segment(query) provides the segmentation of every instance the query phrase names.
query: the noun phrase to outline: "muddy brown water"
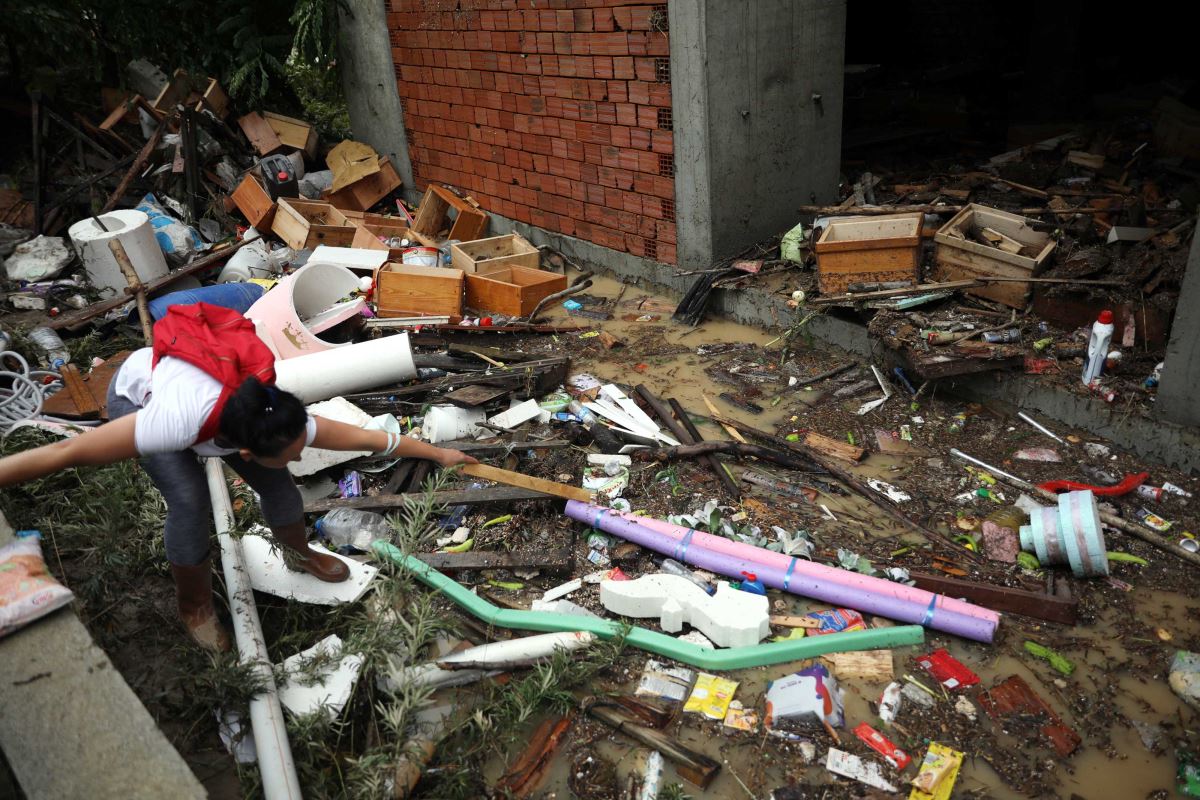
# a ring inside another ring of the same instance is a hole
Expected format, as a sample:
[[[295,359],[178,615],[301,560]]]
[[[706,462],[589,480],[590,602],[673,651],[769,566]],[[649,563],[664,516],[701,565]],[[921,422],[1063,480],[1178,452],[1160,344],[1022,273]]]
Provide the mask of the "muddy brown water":
[[[842,748],[873,759],[850,731],[862,721],[881,729],[911,754],[915,763],[902,774],[885,765],[884,776],[906,792],[929,739],[964,749],[967,757],[953,795],[998,798],[1046,797],[1133,798],[1174,794],[1176,764],[1173,751],[1192,713],[1168,688],[1165,674],[1175,649],[1196,647],[1200,638],[1200,601],[1190,593],[1157,590],[1135,570],[1122,564],[1115,572],[1134,588],[1127,595],[1112,589],[1083,603],[1090,609],[1073,628],[1007,615],[995,645],[984,645],[929,631],[924,646],[893,649],[895,678],[909,673],[931,687],[935,682],[915,665],[914,657],[942,645],[980,676],[982,689],[1013,675],[1021,675],[1083,739],[1083,745],[1069,758],[1059,760],[1031,729],[1016,725],[1011,731],[986,717],[969,690],[979,721],[969,725],[951,709],[956,696],[939,700],[932,714],[917,714],[909,702],[897,719],[908,735],[881,725],[873,707],[886,683],[844,678],[846,725],[841,732]],[[704,369],[729,356],[759,357],[765,366],[779,367],[777,334],[722,320],[709,320],[694,329],[671,324],[668,299],[629,286],[611,321],[593,324],[625,341],[626,347],[608,352],[595,349],[575,361],[572,369],[631,386],[644,383],[661,397],[675,397],[691,412],[707,414],[701,393],[708,395],[723,413],[768,431],[797,429],[830,401],[774,384],[762,385],[762,414],[753,415],[717,396],[735,388],[713,382]],[[825,733],[813,733],[818,756],[806,765],[795,748],[758,733],[736,732],[691,714],[679,716],[667,730],[680,741],[722,763],[723,769],[706,791],[685,783],[687,793],[696,798],[770,797],[771,791],[790,782],[812,787],[812,796],[862,796],[867,787],[829,776],[822,765],[831,742]],[[893,547],[923,543],[923,537],[886,518],[868,501],[853,497],[821,497],[838,522],[810,514],[805,518],[823,542],[850,547],[884,536]],[[945,532],[963,471],[943,449],[928,447],[915,457],[879,454],[873,440],[857,442],[873,452],[855,471],[864,477],[881,477],[904,487],[909,479],[929,481],[931,468],[945,472],[944,493],[926,504],[944,515],[934,526]],[[615,763],[620,780],[643,769],[646,749],[593,723],[577,722],[573,740],[562,747],[535,796],[569,797],[570,756],[578,748]],[[801,667],[798,663],[726,673],[740,684],[736,697],[748,708],[763,709],[766,684]],[[1070,677],[1062,676],[1021,649],[1026,638],[1055,645],[1078,666]],[[846,361],[846,354],[798,346],[805,375]],[[632,692],[645,654],[628,654],[611,687]],[[797,614],[826,606],[802,598],[772,592],[775,609]],[[887,427],[910,400],[902,396],[889,401],[890,418],[873,411],[858,428]],[[695,354],[699,345],[748,342],[754,350],[705,358]],[[963,405],[933,398],[915,413],[941,421]],[[1132,722],[1163,726],[1155,753],[1147,749]],[[958,439],[986,458],[995,457],[997,444],[986,436]],[[615,298],[622,286],[609,278],[598,278],[591,293]],[[1165,555],[1149,551],[1163,574],[1186,570]],[[1029,774],[1001,776],[989,762],[1007,760]],[[487,769],[489,784],[503,772],[504,761],[496,758]],[[623,314],[658,313],[658,321],[625,321]],[[1027,431],[995,424],[999,436],[1028,436]],[[1108,549],[1136,549],[1122,537],[1111,535]],[[710,423],[700,429],[707,439],[729,438]],[[589,323],[559,311],[551,316],[556,323]],[[781,501],[759,492],[748,493],[776,510]],[[877,390],[841,404],[847,408],[881,395]],[[663,782],[682,781],[668,761]],[[694,506],[701,506],[711,494],[693,492]],[[1169,643],[1156,638],[1158,627],[1171,633]],[[640,311],[635,303],[648,297],[652,310]],[[571,599],[599,591],[587,585]],[[1095,588],[1073,582],[1077,594]],[[970,741],[954,732],[973,729]],[[635,622],[654,628],[652,619]]]

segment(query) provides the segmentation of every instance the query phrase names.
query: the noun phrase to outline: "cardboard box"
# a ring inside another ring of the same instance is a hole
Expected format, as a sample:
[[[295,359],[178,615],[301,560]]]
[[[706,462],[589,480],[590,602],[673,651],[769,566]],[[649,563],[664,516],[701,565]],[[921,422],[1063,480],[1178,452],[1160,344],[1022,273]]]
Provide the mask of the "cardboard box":
[[[527,317],[542,299],[567,288],[567,276],[550,272],[522,267],[508,267],[485,275],[469,273],[466,277],[467,293],[467,306],[477,310],[504,314],[516,317]]]
[[[1017,215],[976,204],[971,204],[964,208],[935,234],[935,281],[948,281],[986,277],[1035,277],[1043,271],[1056,246],[1056,241],[1047,233],[1035,230],[1032,225],[1033,221]],[[1027,302],[1031,284],[1024,282],[1004,282],[988,284],[963,291],[1022,310]],[[1029,253],[1012,253],[980,243],[971,238],[969,231],[974,228],[981,229],[987,227],[1018,243]]]
[[[452,266],[469,274],[485,274],[509,267],[514,266],[537,270],[540,265],[540,252],[518,233],[507,235],[454,244],[450,248]]]
[[[922,213],[881,216],[858,216],[836,219],[828,223],[813,248],[817,256],[819,289],[823,294],[837,294],[845,292],[850,284],[907,281],[915,284],[919,282],[920,251]]]
[[[412,228],[426,246],[436,246],[444,238],[439,234],[448,228],[448,234],[445,238],[466,242],[480,239],[487,227],[488,215],[469,201],[459,197],[444,187],[430,183],[416,214]],[[450,213],[452,209],[456,215],[452,220]]]
[[[328,203],[290,198],[279,198],[271,229],[287,244],[294,249],[311,249],[321,244],[343,247],[350,247],[356,228],[340,211]]]
[[[348,185],[336,192],[329,193],[325,199],[339,209],[364,210],[373,206],[393,191],[401,186],[402,182],[393,165],[387,157],[381,155],[378,160],[379,170]]]
[[[461,317],[463,302],[464,274],[459,270],[388,263],[377,273],[376,284],[377,314],[382,317],[443,316]]]
[[[256,176],[248,172],[230,196],[234,204],[251,225],[262,232],[270,230],[276,211],[276,204]]]
[[[382,241],[380,237],[391,239],[397,237],[410,240],[410,246],[424,246],[408,226],[406,221],[396,218],[386,218],[385,222],[367,222],[359,223],[351,245],[354,248],[388,251],[390,260],[401,261],[403,252],[407,247],[390,247]]]

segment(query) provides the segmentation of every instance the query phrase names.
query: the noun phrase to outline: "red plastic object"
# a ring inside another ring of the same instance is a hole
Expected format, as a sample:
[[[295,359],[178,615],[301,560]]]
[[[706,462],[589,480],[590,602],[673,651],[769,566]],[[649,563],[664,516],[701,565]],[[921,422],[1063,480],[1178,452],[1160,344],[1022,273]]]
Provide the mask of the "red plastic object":
[[[1112,324],[1114,317],[1112,310],[1102,310],[1098,316],[1098,322],[1102,324]]]
[[[988,715],[997,721],[1012,717],[1019,717],[1026,721],[1035,721],[1041,725],[1040,730],[1060,757],[1065,758],[1075,751],[1081,743],[1079,735],[1065,724],[1041,696],[1036,693],[1021,676],[1012,676],[979,696],[980,704]]]
[[[948,689],[955,689],[964,688],[978,684],[980,680],[979,676],[953,657],[942,647],[925,656],[919,657],[917,663]]]
[[[905,752],[868,724],[864,722],[858,725],[853,731],[857,737],[874,750],[879,753],[894,767],[899,770],[905,769],[912,760]]]
[[[1113,497],[1122,496],[1133,492],[1150,477],[1148,472],[1127,475],[1118,485],[1104,487],[1085,484],[1068,480],[1058,480],[1041,483],[1038,487],[1046,491],[1058,493],[1070,491],[1092,491],[1096,496]]]

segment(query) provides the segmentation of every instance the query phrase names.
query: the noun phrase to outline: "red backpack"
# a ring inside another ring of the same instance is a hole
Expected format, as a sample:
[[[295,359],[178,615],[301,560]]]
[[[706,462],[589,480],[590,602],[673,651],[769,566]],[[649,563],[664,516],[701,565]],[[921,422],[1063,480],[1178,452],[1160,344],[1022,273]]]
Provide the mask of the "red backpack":
[[[202,370],[222,384],[221,394],[212,412],[201,428],[196,443],[208,441],[218,433],[220,415],[230,395],[250,376],[268,385],[275,384],[274,355],[256,334],[254,324],[235,310],[201,302],[195,304],[170,306],[165,316],[153,326],[153,367],[165,356],[179,358]]]

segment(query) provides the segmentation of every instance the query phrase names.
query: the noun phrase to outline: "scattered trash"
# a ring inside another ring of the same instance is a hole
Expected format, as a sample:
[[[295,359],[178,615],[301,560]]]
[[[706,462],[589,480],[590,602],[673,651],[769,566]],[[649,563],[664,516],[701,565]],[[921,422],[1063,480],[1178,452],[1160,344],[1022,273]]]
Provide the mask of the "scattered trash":
[[[942,647],[930,653],[917,659],[917,664],[927,671],[946,688],[951,690],[962,689],[978,684],[980,680],[976,674],[952,656]]]
[[[765,721],[768,729],[786,731],[815,724],[832,729],[841,728],[844,724],[842,693],[836,680],[825,666],[817,664],[769,682],[766,691],[766,706]]]
[[[22,531],[16,540],[0,547],[0,638],[70,603],[74,597],[73,593],[50,575],[43,559],[40,542],[40,533],[33,531]]]
[[[930,742],[929,748],[920,765],[918,773],[912,782],[914,788],[908,800],[949,800],[960,770],[964,754],[949,747],[936,742]]]
[[[889,792],[896,792],[900,790],[884,778],[879,764],[865,761],[857,756],[832,747],[827,752],[826,768],[829,772],[856,780],[874,788]]]
[[[868,724],[864,722],[859,724],[854,730],[855,735],[866,744],[881,755],[890,765],[899,770],[905,769],[912,760],[905,752]]]
[[[726,717],[739,683],[706,673],[700,672],[697,676],[694,686],[683,708],[684,712],[702,714],[711,719],[723,721]]]
[[[1075,664],[1068,659],[1051,649],[1031,641],[1025,641],[1023,645],[1025,650],[1035,657],[1045,660],[1057,671],[1069,677],[1075,670]]]

